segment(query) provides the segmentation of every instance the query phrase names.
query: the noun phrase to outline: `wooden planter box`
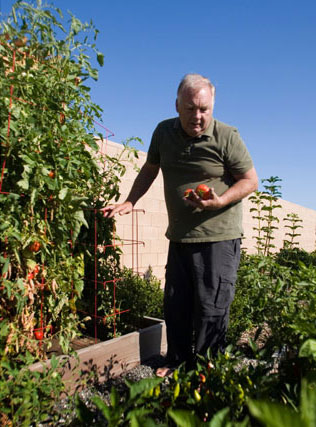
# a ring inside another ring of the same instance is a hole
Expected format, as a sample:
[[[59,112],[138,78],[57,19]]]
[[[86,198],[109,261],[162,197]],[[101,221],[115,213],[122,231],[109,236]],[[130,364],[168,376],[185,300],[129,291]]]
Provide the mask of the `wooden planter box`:
[[[166,330],[164,320],[147,317],[145,319],[148,326],[138,331],[127,334],[123,336],[99,343],[77,350],[78,361],[75,357],[59,356],[58,359],[66,360],[66,365],[62,368],[63,378],[67,386],[68,391],[74,391],[79,382],[79,378],[82,379],[87,378],[92,371],[96,373],[98,381],[105,381],[110,377],[118,376],[123,372],[143,363],[147,360],[154,356],[166,353],[167,348],[166,339]],[[42,370],[45,365],[50,367],[50,360],[31,365],[31,370],[36,371]]]

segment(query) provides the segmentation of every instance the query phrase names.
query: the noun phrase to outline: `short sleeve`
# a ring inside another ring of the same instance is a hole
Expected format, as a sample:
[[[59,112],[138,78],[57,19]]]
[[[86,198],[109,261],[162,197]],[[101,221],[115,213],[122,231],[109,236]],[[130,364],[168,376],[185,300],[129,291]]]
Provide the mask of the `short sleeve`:
[[[160,154],[159,147],[160,137],[159,124],[154,131],[152,137],[151,141],[147,155],[147,159],[148,163],[153,164],[155,165],[160,164]]]
[[[231,132],[226,149],[225,156],[225,163],[229,170],[232,175],[242,174],[250,170],[253,166],[253,162],[249,152],[245,144],[241,138],[239,132],[234,128]]]

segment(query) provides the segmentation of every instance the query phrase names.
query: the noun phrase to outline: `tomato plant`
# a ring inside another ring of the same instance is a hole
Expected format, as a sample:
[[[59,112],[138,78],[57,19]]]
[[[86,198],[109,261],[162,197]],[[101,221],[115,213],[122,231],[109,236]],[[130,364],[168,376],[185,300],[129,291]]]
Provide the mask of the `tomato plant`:
[[[18,2],[13,5],[9,19],[0,23],[0,138],[4,162],[2,163],[0,228],[1,302],[0,309],[1,329],[1,349],[6,354],[27,350],[36,355],[39,347],[33,338],[35,326],[42,328],[52,325],[64,352],[68,353],[70,340],[77,334],[80,321],[75,307],[83,291],[85,270],[84,264],[85,248],[77,241],[83,226],[88,227],[88,213],[95,208],[101,207],[111,199],[118,199],[120,177],[125,173],[125,167],[120,160],[124,152],[129,156],[136,152],[126,143],[117,157],[110,157],[100,153],[95,137],[104,138],[94,127],[95,119],[101,120],[101,108],[91,101],[88,83],[91,78],[97,80],[99,71],[90,64],[90,55],[95,55],[99,65],[103,66],[103,54],[96,49],[97,31],[92,24],[83,23],[72,15],[68,26],[64,23],[62,13],[52,6],[32,5],[25,2]],[[112,221],[108,222],[102,227],[112,229]],[[35,272],[36,265],[41,265],[40,274]],[[41,319],[40,325],[34,325],[34,319]]]

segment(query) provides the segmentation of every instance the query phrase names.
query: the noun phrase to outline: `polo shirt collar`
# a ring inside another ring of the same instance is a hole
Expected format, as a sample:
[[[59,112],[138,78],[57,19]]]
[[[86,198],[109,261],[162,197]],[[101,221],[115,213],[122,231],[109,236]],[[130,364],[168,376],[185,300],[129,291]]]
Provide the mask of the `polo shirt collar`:
[[[186,134],[181,125],[181,123],[179,118],[178,116],[175,120],[174,124],[174,128],[180,131],[182,135],[185,139],[197,139],[195,140],[202,139],[211,139],[213,135],[215,122],[214,118],[212,118],[212,120],[209,126],[201,136],[197,137],[192,137]]]

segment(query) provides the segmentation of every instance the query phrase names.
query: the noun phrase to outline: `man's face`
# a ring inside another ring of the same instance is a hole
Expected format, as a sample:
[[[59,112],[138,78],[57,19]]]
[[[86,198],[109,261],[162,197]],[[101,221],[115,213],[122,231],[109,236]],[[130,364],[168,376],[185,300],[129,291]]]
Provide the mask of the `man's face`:
[[[211,90],[208,86],[195,89],[183,89],[179,95],[176,103],[176,107],[183,130],[190,136],[194,137],[202,135],[209,126],[212,120],[213,104],[213,96]]]

